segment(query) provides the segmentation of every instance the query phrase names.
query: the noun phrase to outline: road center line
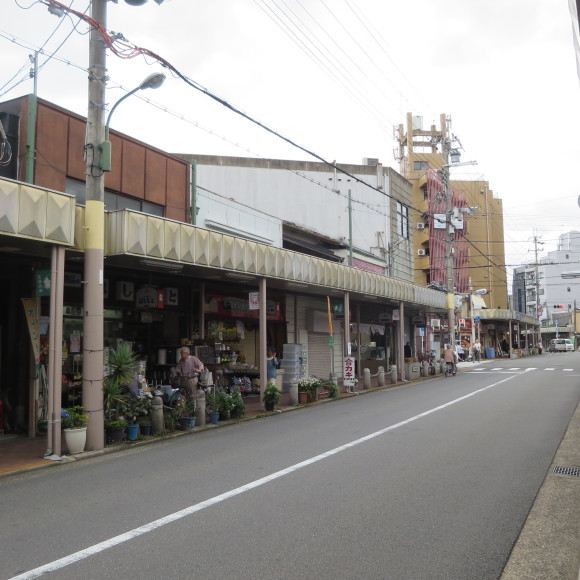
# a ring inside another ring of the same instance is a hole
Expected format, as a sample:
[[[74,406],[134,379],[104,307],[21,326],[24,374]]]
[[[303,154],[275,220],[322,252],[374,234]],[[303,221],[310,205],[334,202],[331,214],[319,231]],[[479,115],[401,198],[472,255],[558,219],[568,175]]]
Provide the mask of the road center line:
[[[30,580],[55,571],[107,550],[195,513],[278,479],[351,448],[371,440],[396,429],[451,406],[510,380],[517,375],[513,375],[499,381],[395,424],[325,452],[249,483],[178,511],[139,527],[49,563],[13,577],[9,580]]]

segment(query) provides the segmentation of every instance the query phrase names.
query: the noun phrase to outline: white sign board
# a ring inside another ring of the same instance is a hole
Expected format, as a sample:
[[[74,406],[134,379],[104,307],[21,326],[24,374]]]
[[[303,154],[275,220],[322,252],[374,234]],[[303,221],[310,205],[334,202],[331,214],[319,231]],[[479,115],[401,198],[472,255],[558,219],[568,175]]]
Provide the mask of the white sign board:
[[[355,387],[355,361],[354,357],[348,356],[344,358],[343,376],[344,378],[344,386],[349,387]]]
[[[249,310],[258,310],[260,309],[259,302],[259,292],[250,292],[249,295]]]

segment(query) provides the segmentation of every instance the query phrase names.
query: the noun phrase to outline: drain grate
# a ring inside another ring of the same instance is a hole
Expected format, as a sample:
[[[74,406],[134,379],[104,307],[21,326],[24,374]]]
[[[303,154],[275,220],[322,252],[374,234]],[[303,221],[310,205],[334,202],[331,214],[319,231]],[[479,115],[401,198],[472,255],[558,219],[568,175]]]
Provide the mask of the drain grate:
[[[580,468],[578,467],[556,466],[554,466],[552,472],[552,473],[556,474],[573,476],[580,477]]]

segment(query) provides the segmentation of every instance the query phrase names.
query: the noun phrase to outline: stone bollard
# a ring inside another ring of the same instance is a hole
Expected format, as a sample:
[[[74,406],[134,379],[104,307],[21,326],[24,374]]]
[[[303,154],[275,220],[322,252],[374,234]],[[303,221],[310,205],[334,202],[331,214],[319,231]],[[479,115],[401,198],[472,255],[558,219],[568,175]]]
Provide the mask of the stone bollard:
[[[363,372],[363,387],[365,390],[371,388],[371,376],[370,369],[364,367]]]
[[[429,365],[428,361],[422,361],[421,368],[421,376],[426,377],[428,376],[429,372]]]
[[[378,370],[378,384],[380,387],[385,386],[385,372],[383,367],[379,365]]]
[[[163,402],[160,396],[153,397],[151,415],[151,428],[152,434],[156,434],[164,432],[165,429],[163,411]]]
[[[291,381],[289,389],[289,403],[290,405],[294,405],[298,404],[298,382],[296,381]]]
[[[398,373],[396,365],[391,365],[390,370],[391,380],[391,384],[396,384],[397,382],[398,375],[396,374]]]
[[[206,405],[205,392],[203,389],[196,392],[197,403],[196,412],[196,426],[204,427],[206,423]]]

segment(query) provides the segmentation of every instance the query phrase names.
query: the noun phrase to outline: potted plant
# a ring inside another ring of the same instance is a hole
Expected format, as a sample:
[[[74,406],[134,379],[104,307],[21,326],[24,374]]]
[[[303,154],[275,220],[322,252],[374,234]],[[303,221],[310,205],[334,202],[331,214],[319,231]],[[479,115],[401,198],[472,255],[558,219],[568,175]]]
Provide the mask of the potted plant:
[[[264,392],[264,402],[265,410],[270,412],[274,410],[279,401],[281,393],[273,382],[269,382]]]
[[[65,442],[70,454],[83,453],[86,442],[86,428],[88,420],[88,414],[83,413],[83,409],[80,405],[64,409],[62,416],[62,423],[64,431]]]
[[[214,389],[206,394],[205,400],[206,406],[206,410],[210,416],[210,424],[216,424],[219,420],[219,407],[220,407],[218,394]]]
[[[137,368],[136,354],[132,352],[131,348],[128,343],[122,343],[117,350],[111,349],[108,356],[109,370],[108,374],[104,377],[103,390],[105,420],[110,421],[119,418],[119,407],[125,402],[127,395],[127,388],[134,376]]]
[[[127,426],[127,421],[124,419],[115,419],[117,420],[106,421],[104,426],[106,431],[108,443],[117,443],[123,441],[125,437],[125,430]]]
[[[246,410],[242,395],[238,388],[231,395],[233,406],[231,413],[231,418],[236,419],[244,417]]]
[[[143,419],[139,421],[139,426],[140,434],[145,437],[150,436],[151,434],[151,423],[149,420]]]
[[[234,403],[231,395],[225,392],[221,391],[217,393],[218,395],[218,400],[220,420],[229,420],[231,416],[231,412],[234,407]]]
[[[298,381],[299,398],[299,402],[302,403],[310,402],[315,400],[317,389],[321,386],[322,382],[319,378],[309,376],[303,378]]]
[[[325,390],[328,392],[328,397],[331,398],[337,398],[339,394],[340,390],[340,389],[339,385],[333,382],[328,382],[323,385]]]

